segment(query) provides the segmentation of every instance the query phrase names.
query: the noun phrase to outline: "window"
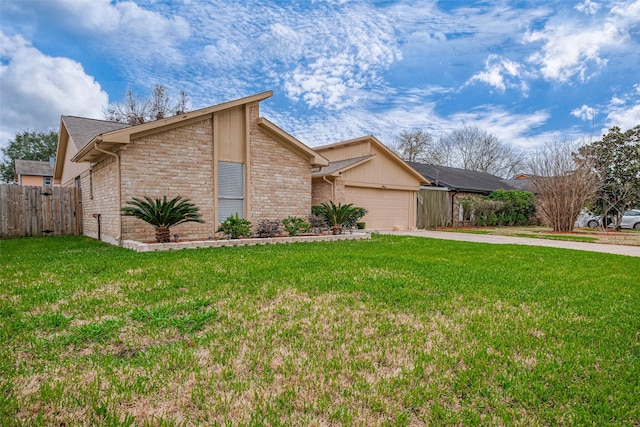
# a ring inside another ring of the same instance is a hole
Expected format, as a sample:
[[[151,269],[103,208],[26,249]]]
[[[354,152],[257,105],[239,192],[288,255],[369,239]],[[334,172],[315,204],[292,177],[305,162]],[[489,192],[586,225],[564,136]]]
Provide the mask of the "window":
[[[244,218],[244,163],[226,162],[219,161],[218,164],[218,219],[220,222],[237,213],[240,217]]]
[[[44,186],[51,186],[52,184],[52,177],[46,176],[44,178]]]

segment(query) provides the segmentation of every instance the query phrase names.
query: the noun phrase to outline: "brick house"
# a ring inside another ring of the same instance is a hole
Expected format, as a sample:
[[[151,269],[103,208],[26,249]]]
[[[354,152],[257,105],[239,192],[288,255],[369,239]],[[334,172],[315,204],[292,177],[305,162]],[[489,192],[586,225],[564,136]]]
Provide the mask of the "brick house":
[[[373,136],[366,136],[319,147],[314,147],[314,150],[329,160],[329,165],[317,168],[313,173],[313,205],[332,200],[336,203],[350,203],[368,210],[367,215],[362,219],[368,229],[411,229],[416,227],[416,208],[417,193],[423,183],[428,185],[430,181],[411,168],[399,157]]]
[[[236,212],[254,223],[262,219],[281,219],[290,215],[306,217],[311,210],[311,169],[328,165],[326,159],[266,119],[259,117],[259,103],[271,96],[272,91],[262,93],[164,119],[135,126],[67,116],[62,117],[54,180],[57,185],[81,187],[84,235],[98,237],[98,223],[96,217],[101,216],[101,239],[119,245],[123,240],[154,241],[154,229],[136,218],[120,216],[120,209],[133,197],[173,197],[180,195],[193,201],[200,209],[204,223],[185,223],[171,229],[183,239],[201,239],[215,235],[219,222]]]

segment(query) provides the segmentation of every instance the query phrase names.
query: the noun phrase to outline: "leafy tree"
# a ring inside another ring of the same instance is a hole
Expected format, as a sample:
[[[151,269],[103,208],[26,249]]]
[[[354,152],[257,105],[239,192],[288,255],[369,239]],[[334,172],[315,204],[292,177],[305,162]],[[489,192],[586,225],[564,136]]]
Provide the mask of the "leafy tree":
[[[511,177],[522,170],[524,165],[524,159],[522,153],[516,151],[512,146],[502,143],[496,136],[485,131],[476,126],[466,126],[452,130],[440,138],[438,147],[442,160],[441,165],[488,173],[505,178]]]
[[[591,168],[583,163],[576,162],[575,155],[577,145],[572,142],[565,142],[553,141],[548,143],[541,149],[531,155],[528,167],[532,180],[533,188],[537,196],[537,206],[545,222],[552,226],[554,231],[569,232],[573,231],[575,222],[587,202],[591,200],[598,188],[598,178]]]
[[[15,138],[9,141],[7,147],[0,149],[4,158],[0,164],[0,179],[6,182],[10,182],[14,181],[15,165],[15,160],[25,160],[48,161],[51,156],[55,156],[58,142],[58,132],[53,130],[47,132],[39,131],[30,131],[26,130],[16,134]]]
[[[414,162],[420,162],[432,164],[440,164],[441,158],[431,135],[421,130],[410,132],[403,130],[396,139],[395,143],[392,148],[403,160]]]
[[[105,120],[136,125],[151,121],[158,120],[175,115],[182,114],[187,111],[187,96],[185,91],[181,90],[177,101],[173,101],[168,94],[168,89],[163,85],[155,84],[150,98],[141,99],[136,96],[130,87],[126,93],[122,103],[113,103],[104,110]]]
[[[579,149],[576,157],[578,162],[586,167],[590,167],[597,176],[600,182],[600,186],[597,192],[592,209],[595,213],[602,214],[605,218],[611,216],[615,218],[615,225],[619,226],[624,212],[628,207],[632,207],[640,203],[640,124],[632,129],[622,132],[619,127],[614,127],[600,140],[584,146]]]
[[[122,207],[121,212],[122,216],[131,216],[143,220],[155,228],[156,242],[163,243],[170,241],[170,227],[172,227],[187,222],[196,222],[201,223],[205,222],[201,219],[198,207],[187,199],[178,196],[168,201],[166,196],[161,199],[152,199],[146,196],[142,199],[134,197],[132,201],[126,203],[132,206]]]

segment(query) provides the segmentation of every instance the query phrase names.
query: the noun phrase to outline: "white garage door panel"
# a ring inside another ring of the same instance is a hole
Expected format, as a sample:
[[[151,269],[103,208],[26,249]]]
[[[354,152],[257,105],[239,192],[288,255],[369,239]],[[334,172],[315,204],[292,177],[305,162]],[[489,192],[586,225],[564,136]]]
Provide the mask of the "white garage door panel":
[[[366,222],[366,228],[393,229],[394,227],[407,228],[412,228],[414,225],[407,224],[410,216],[409,211],[411,207],[410,198],[411,192],[399,190],[392,190],[376,189],[356,187],[345,187],[346,203],[351,203],[355,206],[367,208],[368,212],[362,221]]]

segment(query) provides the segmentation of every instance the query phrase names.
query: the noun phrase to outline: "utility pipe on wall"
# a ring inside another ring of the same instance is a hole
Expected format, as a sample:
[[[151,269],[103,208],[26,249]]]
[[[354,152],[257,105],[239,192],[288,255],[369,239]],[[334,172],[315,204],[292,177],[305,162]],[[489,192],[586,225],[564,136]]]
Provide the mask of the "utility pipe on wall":
[[[116,164],[116,177],[117,197],[118,215],[117,213],[118,223],[118,236],[116,236],[116,241],[121,245],[122,235],[122,217],[120,214],[120,208],[122,207],[121,194],[121,180],[120,157],[118,154],[109,152],[98,147],[98,142],[94,142],[94,148],[98,151],[113,157]]]
[[[331,185],[332,189],[332,200],[335,204],[335,181],[333,182],[329,181],[326,177],[327,176],[322,176],[323,180]]]

